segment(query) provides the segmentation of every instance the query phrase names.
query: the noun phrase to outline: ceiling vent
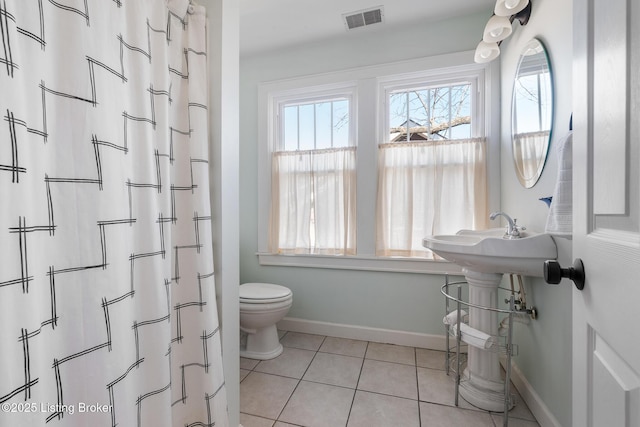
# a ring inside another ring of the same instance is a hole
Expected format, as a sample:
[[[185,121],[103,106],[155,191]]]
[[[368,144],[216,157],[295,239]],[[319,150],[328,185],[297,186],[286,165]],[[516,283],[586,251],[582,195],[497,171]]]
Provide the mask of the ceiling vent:
[[[374,24],[383,22],[384,13],[382,5],[372,9],[368,9],[355,12],[348,13],[343,15],[346,27],[349,30]]]

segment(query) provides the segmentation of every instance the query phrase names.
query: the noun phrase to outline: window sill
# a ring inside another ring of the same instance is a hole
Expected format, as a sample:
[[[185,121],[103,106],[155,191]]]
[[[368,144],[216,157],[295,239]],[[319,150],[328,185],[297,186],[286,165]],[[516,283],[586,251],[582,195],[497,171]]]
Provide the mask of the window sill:
[[[443,260],[431,260],[414,258],[362,256],[337,256],[315,255],[284,255],[268,253],[257,253],[260,265],[267,266],[301,267],[374,271],[431,274],[443,274],[462,275],[462,268],[456,264]]]

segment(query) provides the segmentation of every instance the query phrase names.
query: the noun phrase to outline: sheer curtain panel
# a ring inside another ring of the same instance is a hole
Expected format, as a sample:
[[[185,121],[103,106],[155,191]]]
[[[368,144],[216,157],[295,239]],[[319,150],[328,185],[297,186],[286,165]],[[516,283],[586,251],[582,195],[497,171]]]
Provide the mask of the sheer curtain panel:
[[[229,426],[215,292],[209,190],[207,47],[205,9],[186,0],[110,0],[50,1],[1,0],[0,5],[0,113],[3,117],[0,135],[0,357],[0,426],[125,427]]]
[[[348,255],[355,254],[356,232],[355,222],[356,214],[356,160],[355,147],[318,150],[279,152],[272,153],[272,202],[270,228],[271,252],[283,254],[305,254]]]
[[[541,159],[544,159],[545,151],[549,139],[550,131],[540,131],[536,132],[522,133],[513,135],[513,150],[515,163],[518,170],[522,177],[527,180],[531,179],[537,175],[542,164]]]
[[[487,203],[486,142],[484,138],[458,140],[436,140],[380,144],[378,151],[378,178],[376,255],[380,256],[423,257],[434,257],[422,245],[422,240],[426,235],[443,234],[452,234],[461,229],[471,229],[486,228],[488,221]]]

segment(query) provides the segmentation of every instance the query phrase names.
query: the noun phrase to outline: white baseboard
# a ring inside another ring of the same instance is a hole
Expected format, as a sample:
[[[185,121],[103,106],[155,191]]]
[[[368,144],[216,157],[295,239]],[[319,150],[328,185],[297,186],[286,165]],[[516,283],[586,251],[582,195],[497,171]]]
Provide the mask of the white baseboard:
[[[512,382],[522,398],[529,408],[531,412],[535,417],[541,427],[562,427],[561,425],[528,381],[516,364],[512,362],[512,372],[511,376]],[[506,364],[506,358],[501,357],[501,363],[504,367]]]
[[[325,322],[307,320],[303,319],[286,317],[277,324],[278,329],[295,332],[323,335],[334,337],[377,342],[444,351],[446,348],[446,339],[444,335],[434,335],[412,332],[376,328]]]

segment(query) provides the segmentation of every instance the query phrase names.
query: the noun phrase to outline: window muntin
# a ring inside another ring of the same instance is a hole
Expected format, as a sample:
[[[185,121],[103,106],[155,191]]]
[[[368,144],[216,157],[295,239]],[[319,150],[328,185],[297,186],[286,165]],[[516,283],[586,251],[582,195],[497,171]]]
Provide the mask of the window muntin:
[[[409,88],[394,89],[389,91],[387,104],[389,131],[389,140],[384,142],[404,142],[422,140],[436,140],[467,139],[473,137],[472,118],[472,104],[473,86],[471,82],[465,82],[433,86],[421,86]]]
[[[311,97],[291,97],[275,101],[278,113],[276,138],[272,150],[271,202],[272,206],[269,245],[273,253],[293,254],[354,255],[356,242],[355,208],[356,198],[356,152],[353,135],[352,113],[353,109],[351,93],[332,94]]]
[[[389,138],[389,122],[386,104],[388,92],[461,83],[471,83],[472,101],[472,139],[486,138],[488,191],[489,193],[487,211],[496,210],[499,205],[499,175],[495,162],[499,162],[499,145],[493,138],[500,133],[499,122],[493,114],[499,111],[498,97],[491,96],[494,87],[499,87],[499,68],[495,63],[473,64],[473,52],[463,52],[394,63],[266,82],[259,85],[259,102],[262,107],[258,112],[258,167],[259,181],[258,204],[260,212],[258,226],[258,258],[261,265],[356,269],[384,271],[405,271],[429,273],[455,272],[457,267],[449,264],[424,262],[425,258],[416,257],[408,258],[400,254],[393,256],[377,256],[376,226],[376,195],[379,145]],[[273,205],[271,197],[272,179],[272,153],[278,149],[280,126],[280,106],[285,102],[311,103],[329,97],[339,97],[343,94],[351,100],[351,143],[358,155],[357,176],[358,187],[357,208],[357,254],[348,256],[323,256],[316,253],[302,256],[282,256],[270,246],[269,236],[272,231],[269,212]],[[454,140],[449,144],[461,142]],[[400,144],[385,144],[391,146]]]
[[[287,102],[280,105],[281,115],[280,127],[282,131],[278,151],[294,151],[315,150],[347,147],[352,145],[351,138],[351,120],[350,99],[345,97],[331,99],[327,99],[315,102]]]
[[[431,253],[422,246],[424,236],[432,234],[452,234],[461,229],[485,228],[487,222],[486,139],[481,130],[483,118],[478,108],[477,79],[439,80],[427,78],[411,82],[396,81],[384,87],[385,98],[382,119],[385,125],[378,151],[378,166],[376,255],[380,257],[431,257]]]

